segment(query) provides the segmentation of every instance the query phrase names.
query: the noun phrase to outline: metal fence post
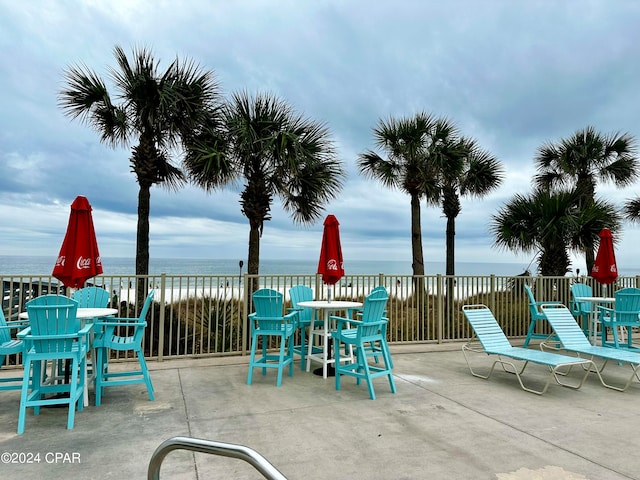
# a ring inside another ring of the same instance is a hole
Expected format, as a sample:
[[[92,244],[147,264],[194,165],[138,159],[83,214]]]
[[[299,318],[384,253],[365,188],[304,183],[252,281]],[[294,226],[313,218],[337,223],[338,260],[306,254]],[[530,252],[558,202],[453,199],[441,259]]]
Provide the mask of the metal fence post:
[[[159,362],[163,361],[164,340],[165,312],[165,299],[166,277],[166,273],[162,273],[161,276],[160,289],[161,287],[160,296],[160,310],[158,340],[158,356],[157,361]]]

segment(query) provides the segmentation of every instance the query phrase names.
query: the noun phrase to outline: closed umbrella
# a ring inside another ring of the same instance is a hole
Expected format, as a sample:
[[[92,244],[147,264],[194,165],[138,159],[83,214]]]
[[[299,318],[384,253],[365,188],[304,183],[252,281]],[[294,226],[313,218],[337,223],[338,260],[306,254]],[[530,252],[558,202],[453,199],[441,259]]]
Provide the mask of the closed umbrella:
[[[333,285],[339,281],[344,275],[344,271],[338,220],[334,215],[330,214],[326,218],[324,222],[324,228],[320,255],[317,273],[321,275],[324,284],[329,285]],[[331,302],[331,290],[327,289],[327,300]]]
[[[81,288],[87,280],[103,272],[102,265],[99,252],[92,217],[92,208],[87,198],[83,196],[78,196],[71,205],[71,211],[65,236],[52,275],[63,283],[65,287],[74,288]]]
[[[612,235],[609,229],[605,228],[599,232],[600,241],[594,265],[592,269],[591,276],[600,283],[606,285],[613,283],[618,278],[618,271],[614,252]]]

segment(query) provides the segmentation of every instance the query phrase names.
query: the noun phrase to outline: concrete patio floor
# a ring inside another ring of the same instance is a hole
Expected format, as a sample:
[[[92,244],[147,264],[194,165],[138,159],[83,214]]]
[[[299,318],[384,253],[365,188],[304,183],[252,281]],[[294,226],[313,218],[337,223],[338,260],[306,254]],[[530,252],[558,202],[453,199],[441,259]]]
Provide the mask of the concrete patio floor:
[[[28,411],[25,434],[16,435],[19,391],[0,391],[0,470],[2,479],[145,479],[150,457],[161,442],[173,436],[184,436],[248,446],[263,455],[288,479],[577,479],[640,479],[639,433],[640,421],[640,384],[636,382],[623,394],[602,387],[594,375],[577,391],[553,384],[542,397],[522,391],[515,377],[498,370],[489,380],[474,378],[468,371],[459,344],[392,347],[397,394],[391,394],[385,379],[375,380],[377,400],[369,400],[366,388],[345,377],[341,391],[335,391],[333,378],[326,380],[300,370],[297,361],[293,377],[284,377],[282,387],[275,388],[275,371],[264,377],[256,370],[253,386],[246,385],[247,357],[236,357],[150,362],[157,400],[150,402],[142,385],[108,388],[101,407],[90,406],[77,413],[74,430],[67,431],[65,408],[44,408],[38,417]],[[184,451],[171,452],[162,463],[160,479],[255,479],[263,477],[251,466],[240,460]],[[24,464],[8,463],[6,452],[39,455],[39,463]],[[547,373],[543,368],[532,364],[527,370],[529,380],[543,381]],[[630,371],[614,365],[606,369],[610,375],[626,379]],[[490,365],[490,357],[479,356],[476,365]],[[2,369],[0,375],[16,374],[16,370]]]

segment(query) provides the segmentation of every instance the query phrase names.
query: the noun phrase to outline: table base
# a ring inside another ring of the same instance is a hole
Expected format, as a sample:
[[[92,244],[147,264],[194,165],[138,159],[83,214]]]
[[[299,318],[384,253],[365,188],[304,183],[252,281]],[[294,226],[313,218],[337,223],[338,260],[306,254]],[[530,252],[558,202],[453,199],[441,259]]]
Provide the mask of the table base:
[[[331,365],[327,365],[327,377],[335,377],[335,369],[336,368]],[[324,371],[323,367],[320,367],[313,370],[313,374],[319,376],[323,376],[324,374],[323,369]]]

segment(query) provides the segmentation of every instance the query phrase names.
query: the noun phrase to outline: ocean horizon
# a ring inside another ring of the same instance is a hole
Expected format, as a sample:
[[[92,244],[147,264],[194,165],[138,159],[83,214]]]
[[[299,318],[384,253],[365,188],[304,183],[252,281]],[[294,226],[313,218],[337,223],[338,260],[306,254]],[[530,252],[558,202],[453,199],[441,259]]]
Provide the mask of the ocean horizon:
[[[242,269],[238,259],[150,258],[149,274],[156,275],[164,273],[168,275],[235,275],[246,272],[247,263],[244,259]],[[0,255],[0,276],[23,275],[50,275],[57,257],[41,256],[22,256]],[[384,274],[407,275],[412,274],[411,261],[365,260],[345,261],[345,274],[362,275],[384,273]],[[509,276],[522,274],[528,266],[523,263],[504,263],[458,262],[456,268],[456,275],[488,275]],[[315,274],[317,270],[317,259],[303,260],[290,260],[262,259],[260,263],[260,274]],[[102,257],[103,275],[133,275],[135,271],[135,259],[120,257]],[[430,275],[445,274],[445,262],[425,262],[425,274]]]

